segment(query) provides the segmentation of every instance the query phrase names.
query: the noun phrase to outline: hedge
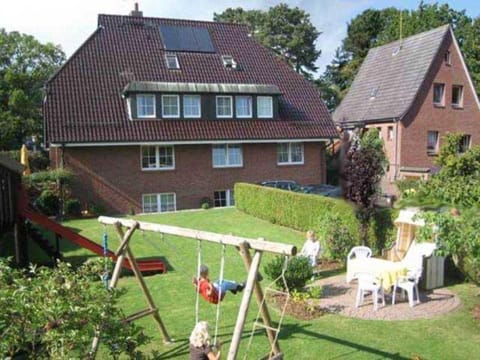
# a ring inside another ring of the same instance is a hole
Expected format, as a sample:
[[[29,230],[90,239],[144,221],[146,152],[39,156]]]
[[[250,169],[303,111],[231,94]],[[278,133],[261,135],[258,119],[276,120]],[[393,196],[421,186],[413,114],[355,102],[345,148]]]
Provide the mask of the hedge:
[[[339,225],[347,229],[352,238],[353,246],[361,243],[360,232],[360,224],[356,215],[356,207],[350,203],[342,199],[331,198],[318,195],[299,193],[244,183],[237,183],[234,188],[236,208],[244,212],[270,222],[302,231],[314,230],[323,241],[331,234],[327,234],[323,224],[333,218],[339,220]],[[393,221],[396,212],[389,209],[379,209],[372,221],[369,231],[368,245],[377,253],[389,242],[394,234]]]

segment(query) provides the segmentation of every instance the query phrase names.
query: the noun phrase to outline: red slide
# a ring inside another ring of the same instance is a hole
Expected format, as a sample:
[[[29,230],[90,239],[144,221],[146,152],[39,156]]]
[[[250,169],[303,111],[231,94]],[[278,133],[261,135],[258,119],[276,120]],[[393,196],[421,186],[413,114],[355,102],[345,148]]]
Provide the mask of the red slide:
[[[21,216],[46,229],[53,232],[62,238],[71,242],[79,246],[87,249],[103,257],[103,247],[95,242],[90,240],[52,220],[46,216],[35,211],[25,204],[20,204],[19,211]],[[166,272],[166,265],[161,261],[156,259],[150,260],[137,260],[138,265],[141,272]],[[117,256],[112,251],[108,250],[108,256],[112,258],[115,262],[117,260]],[[123,265],[127,269],[132,270],[131,265],[127,259],[125,259]]]

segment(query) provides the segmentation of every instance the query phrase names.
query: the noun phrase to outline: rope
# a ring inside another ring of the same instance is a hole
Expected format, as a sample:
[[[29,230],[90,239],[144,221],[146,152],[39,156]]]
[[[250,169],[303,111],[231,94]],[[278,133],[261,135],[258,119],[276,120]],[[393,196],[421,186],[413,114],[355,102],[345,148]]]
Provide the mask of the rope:
[[[281,312],[277,327],[275,331],[275,336],[273,341],[271,345],[270,354],[273,354],[274,349],[274,345],[277,341],[286,311],[287,306],[290,298],[290,293],[289,288],[286,281],[285,274],[290,260],[288,256],[285,256],[281,274],[268,285],[265,289],[263,298],[258,310],[256,319],[255,319],[245,353],[244,358],[242,359],[246,360],[251,347],[253,341],[253,337],[255,333],[257,323],[261,314],[261,310],[264,305],[266,301],[266,295],[270,288],[276,285],[279,280],[282,280],[283,286],[286,290],[284,292],[276,291],[276,293],[284,293],[286,297],[284,305]]]
[[[197,239],[197,274],[196,279],[197,283],[195,309],[195,323],[196,325],[199,321],[199,309],[200,301],[199,303],[200,295],[198,287],[198,281],[200,277],[200,271],[202,260],[202,245],[201,240]]]
[[[222,300],[222,286],[224,279],[224,274],[226,249],[226,245],[222,243],[222,252],[220,270],[219,283],[218,296],[218,300],[216,308],[215,333],[214,331],[214,345],[215,347],[217,343],[218,333],[220,314],[220,308]]]
[[[109,272],[107,260],[108,250],[108,236],[107,229],[106,225],[104,225],[103,238],[103,247],[104,267],[104,271],[102,275],[102,279],[104,282],[106,288],[108,289],[109,285]]]

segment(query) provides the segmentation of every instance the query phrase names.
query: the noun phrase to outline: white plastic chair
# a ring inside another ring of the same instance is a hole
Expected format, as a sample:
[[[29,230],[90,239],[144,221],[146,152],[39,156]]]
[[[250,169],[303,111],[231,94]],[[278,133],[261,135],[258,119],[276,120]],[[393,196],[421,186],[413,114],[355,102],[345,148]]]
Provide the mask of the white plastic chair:
[[[351,249],[347,257],[347,260],[351,260],[354,255],[356,259],[366,258],[371,257],[372,251],[371,249],[365,246],[356,246]]]
[[[422,267],[417,269],[408,271],[407,275],[402,277],[398,278],[394,285],[392,296],[392,305],[395,305],[396,293],[397,288],[402,289],[403,298],[405,298],[405,290],[408,295],[409,306],[412,307],[416,304],[420,303],[420,300],[418,288],[418,284],[423,271]],[[416,301],[415,298],[415,293],[416,295]]]
[[[382,300],[383,307],[385,304],[385,300],[384,291],[381,280],[378,279],[375,275],[368,273],[357,273],[356,276],[358,280],[358,286],[356,298],[356,302],[355,307],[357,308],[363,304],[364,297],[367,293],[371,293],[373,298],[374,310],[376,311],[378,308],[378,301],[379,295]]]

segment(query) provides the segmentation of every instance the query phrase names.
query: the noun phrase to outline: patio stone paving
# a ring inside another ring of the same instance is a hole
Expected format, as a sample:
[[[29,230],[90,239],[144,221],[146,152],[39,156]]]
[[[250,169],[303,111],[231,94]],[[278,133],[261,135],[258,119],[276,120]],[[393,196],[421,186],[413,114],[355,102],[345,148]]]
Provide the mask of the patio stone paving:
[[[385,293],[386,307],[379,303],[378,311],[374,311],[373,304],[371,295],[365,296],[364,303],[355,309],[355,300],[357,289],[356,280],[349,284],[345,283],[345,274],[317,280],[314,285],[321,285],[323,289],[320,305],[324,311],[336,313],[350,317],[373,320],[409,320],[430,318],[450,312],[457,308],[460,304],[460,299],[452,292],[445,288],[441,288],[429,291],[420,290],[420,303],[411,308],[409,306],[407,296],[403,300],[400,290],[397,290],[396,305],[391,305],[392,299],[391,294]]]

